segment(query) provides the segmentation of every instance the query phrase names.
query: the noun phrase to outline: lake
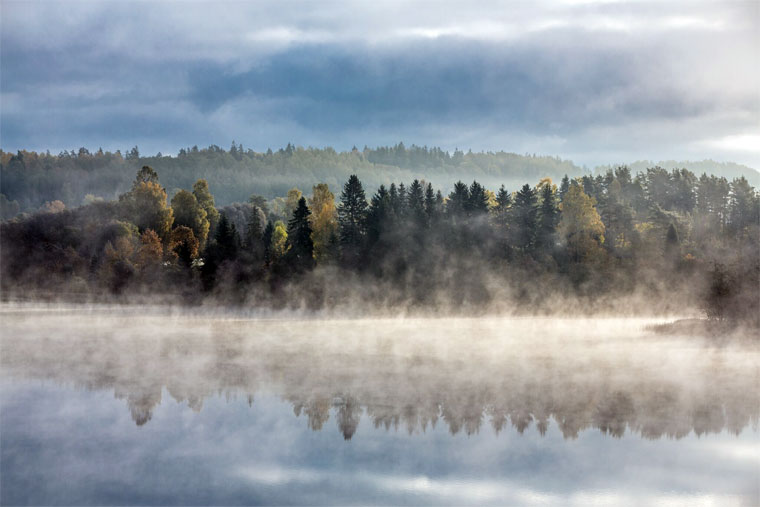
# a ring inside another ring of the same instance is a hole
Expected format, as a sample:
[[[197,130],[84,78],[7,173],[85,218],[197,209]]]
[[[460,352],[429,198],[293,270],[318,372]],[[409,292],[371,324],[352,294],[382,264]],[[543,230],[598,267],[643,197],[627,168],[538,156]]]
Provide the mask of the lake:
[[[656,335],[646,327],[663,319],[448,318],[335,320],[299,317],[278,318],[198,309],[172,310],[135,307],[42,306],[7,304],[1,306],[0,377],[0,501],[4,504],[90,505],[119,504],[363,504],[634,505],[755,505],[760,503],[760,347],[751,341]]]

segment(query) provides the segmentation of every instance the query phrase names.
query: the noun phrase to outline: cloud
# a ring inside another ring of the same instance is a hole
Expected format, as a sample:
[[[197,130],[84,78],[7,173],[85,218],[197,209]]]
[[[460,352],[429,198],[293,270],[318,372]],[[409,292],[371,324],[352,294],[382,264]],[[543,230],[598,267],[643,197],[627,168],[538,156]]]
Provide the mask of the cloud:
[[[760,108],[758,58],[760,16],[756,3],[692,3],[687,14],[681,4],[599,2],[543,4],[485,3],[474,9],[459,3],[386,3],[374,6],[364,2],[287,3],[287,10],[270,3],[158,3],[39,3],[10,1],[2,3],[0,133],[3,149],[70,149],[83,145],[117,149],[139,144],[146,151],[174,152],[186,145],[228,144],[233,138],[257,150],[290,142],[348,148],[354,144],[411,143],[558,154],[589,164],[610,162],[600,157],[664,158],[725,157],[760,166],[759,154],[720,140],[759,135]]]

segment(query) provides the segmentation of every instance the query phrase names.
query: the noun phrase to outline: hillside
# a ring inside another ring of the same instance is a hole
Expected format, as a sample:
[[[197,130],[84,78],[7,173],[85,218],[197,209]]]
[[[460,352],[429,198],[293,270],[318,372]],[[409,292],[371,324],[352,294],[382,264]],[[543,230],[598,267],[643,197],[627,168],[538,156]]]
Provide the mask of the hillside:
[[[180,189],[189,189],[198,178],[206,178],[219,206],[246,201],[253,193],[270,198],[285,195],[290,188],[297,187],[307,193],[316,183],[326,183],[337,193],[351,174],[357,174],[370,194],[383,184],[421,179],[432,183],[447,194],[457,180],[478,182],[495,191],[503,184],[511,192],[526,183],[549,177],[558,182],[564,175],[579,176],[588,171],[567,160],[549,156],[521,155],[504,152],[449,152],[436,148],[398,145],[389,147],[338,152],[331,148],[303,148],[290,145],[277,151],[256,152],[233,143],[229,151],[216,146],[182,149],[177,156],[142,156],[136,146],[127,153],[91,152],[85,148],[56,155],[24,151],[14,154],[0,150],[0,191],[5,197],[4,202],[17,201],[20,211],[34,211],[46,202],[60,200],[69,208],[100,198],[111,201],[129,189],[134,174],[142,166],[149,165],[157,171],[170,196]],[[760,186],[760,173],[748,167],[732,163],[705,162],[636,162],[630,165],[633,173],[658,165],[668,168],[684,167],[698,174],[705,172],[731,179],[743,174],[754,186]],[[595,172],[603,172],[607,167],[598,167]]]

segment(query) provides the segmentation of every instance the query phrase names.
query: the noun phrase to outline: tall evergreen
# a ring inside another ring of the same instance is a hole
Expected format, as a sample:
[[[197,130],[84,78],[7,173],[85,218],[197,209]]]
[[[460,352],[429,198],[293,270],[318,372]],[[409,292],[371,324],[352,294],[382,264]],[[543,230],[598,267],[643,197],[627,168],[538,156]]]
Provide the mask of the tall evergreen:
[[[220,219],[215,234],[215,240],[216,258],[220,261],[233,259],[237,256],[239,244],[239,237],[235,225],[230,221],[225,213],[221,213]]]
[[[263,252],[265,265],[270,265],[272,258],[272,239],[274,231],[274,226],[272,220],[268,221],[263,233],[262,237],[263,247]]]
[[[264,229],[264,212],[254,205],[249,212],[248,221],[246,225],[245,244],[246,249],[251,255],[253,259],[259,261],[263,259],[264,253],[264,243],[263,239]]]
[[[516,193],[513,206],[512,221],[513,236],[512,239],[514,246],[524,251],[530,251],[534,246],[537,221],[537,198],[536,193],[527,183]]]
[[[473,181],[469,190],[469,196],[466,207],[469,216],[473,217],[485,215],[488,211],[488,198],[484,187],[476,181]]]
[[[351,175],[344,186],[341,196],[341,201],[338,207],[338,218],[340,226],[340,239],[343,259],[346,264],[357,268],[364,238],[366,215],[368,206],[363,188],[361,183],[356,175]]]
[[[541,203],[538,212],[538,224],[536,236],[536,248],[543,250],[546,254],[551,254],[554,248],[555,242],[556,227],[558,222],[559,211],[554,190],[550,184],[545,184],[541,190]]]
[[[567,192],[569,190],[570,182],[567,174],[565,174],[561,181],[561,183],[559,189],[559,200],[561,201],[564,197],[564,196]]]
[[[403,182],[399,184],[398,189],[397,199],[395,208],[396,214],[399,218],[404,219],[407,217],[408,205],[408,199],[407,190]]]
[[[407,199],[408,211],[409,216],[413,222],[418,227],[423,227],[427,221],[425,206],[425,198],[423,188],[419,180],[415,179],[412,183],[409,188]]]
[[[386,232],[387,228],[392,225],[391,221],[392,209],[390,194],[382,184],[376,194],[372,197],[367,216],[366,224],[367,236],[367,249],[371,258],[375,261],[384,257],[388,240]]]
[[[307,206],[305,197],[301,197],[296,208],[293,213],[292,217],[288,223],[288,242],[290,246],[287,254],[290,265],[296,272],[312,269],[315,263],[314,258],[314,247],[312,239],[312,230],[309,219],[311,212]]]
[[[437,221],[437,216],[438,212],[435,193],[431,183],[428,183],[425,189],[425,212],[427,216],[428,224],[431,225],[435,224]]]
[[[469,190],[466,184],[459,180],[454,186],[453,190],[449,195],[449,200],[446,207],[447,214],[454,219],[465,217],[469,206],[470,195],[469,194]]]
[[[496,205],[493,210],[493,219],[496,239],[497,257],[510,258],[509,241],[509,235],[511,215],[512,201],[511,195],[502,184],[496,196]]]

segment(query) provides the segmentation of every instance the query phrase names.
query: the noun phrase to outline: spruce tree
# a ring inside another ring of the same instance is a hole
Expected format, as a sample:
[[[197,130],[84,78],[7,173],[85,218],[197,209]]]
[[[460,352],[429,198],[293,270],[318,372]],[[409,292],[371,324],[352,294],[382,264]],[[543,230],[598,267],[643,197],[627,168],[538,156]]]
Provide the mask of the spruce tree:
[[[305,197],[301,197],[296,208],[293,213],[288,225],[288,241],[290,245],[287,255],[290,266],[297,272],[312,269],[315,263],[313,253],[314,247],[312,239],[312,230],[309,219],[311,212],[307,206]]]
[[[424,227],[427,218],[425,210],[425,200],[423,188],[420,182],[415,179],[409,187],[407,201],[409,217],[417,227]]]
[[[256,206],[252,206],[249,213],[248,221],[246,225],[245,244],[246,249],[255,261],[259,261],[263,259],[264,249],[263,235],[264,231],[264,214],[262,210]]]
[[[502,184],[496,196],[496,205],[493,211],[493,219],[497,241],[497,254],[499,257],[510,258],[509,243],[509,228],[511,216],[512,199],[510,194]]]
[[[435,223],[436,221],[438,209],[437,208],[436,197],[433,189],[432,184],[428,183],[425,189],[425,212],[427,216],[428,224],[431,225]]]
[[[372,198],[367,215],[366,225],[367,235],[367,250],[373,260],[381,259],[385,254],[384,243],[385,245],[385,233],[386,229],[390,224],[392,209],[390,194],[386,189],[384,185],[381,185],[377,192]]]
[[[485,191],[485,188],[476,181],[473,181],[469,190],[469,196],[466,207],[469,215],[473,217],[485,215],[488,211],[488,198]]]
[[[558,220],[558,207],[554,191],[550,184],[545,184],[541,190],[541,204],[538,213],[538,225],[536,237],[536,247],[547,254],[551,254],[554,248],[556,228]]]
[[[358,266],[359,259],[365,232],[365,223],[368,204],[366,200],[366,196],[361,183],[356,175],[351,175],[344,186],[341,196],[341,201],[338,207],[338,218],[340,225],[340,240],[344,262],[348,265],[354,267]]]
[[[453,190],[449,195],[449,200],[446,207],[447,212],[449,216],[455,219],[465,217],[469,206],[469,199],[470,199],[468,187],[462,181],[458,181],[454,186]]]
[[[569,189],[570,184],[569,179],[567,174],[565,174],[561,181],[561,182],[559,190],[559,197],[560,201],[562,200]]]
[[[527,183],[516,193],[513,208],[513,245],[524,251],[529,251],[533,248],[536,231],[537,211],[536,205],[537,201],[536,193]]]
[[[220,261],[234,259],[237,255],[239,243],[239,237],[235,225],[230,221],[225,213],[222,213],[219,221],[215,235],[216,258]]]
[[[268,221],[263,233],[262,239],[263,245],[263,252],[265,265],[269,266],[272,260],[272,239],[274,231],[274,226],[272,220]]]

